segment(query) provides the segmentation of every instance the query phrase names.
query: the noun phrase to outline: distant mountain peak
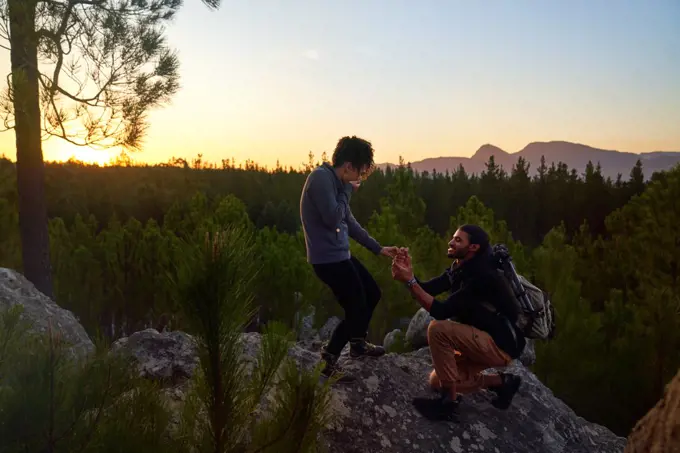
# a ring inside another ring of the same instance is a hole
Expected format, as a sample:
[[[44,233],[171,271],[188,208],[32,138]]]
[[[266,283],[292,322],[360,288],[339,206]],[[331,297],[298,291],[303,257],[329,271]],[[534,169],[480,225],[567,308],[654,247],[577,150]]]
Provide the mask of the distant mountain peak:
[[[540,141],[532,142],[525,146],[518,154],[523,155],[532,155],[540,153],[544,154],[547,160],[552,154],[564,154],[566,153],[574,155],[576,153],[604,153],[609,154],[613,153],[620,154],[631,154],[612,150],[595,148],[585,144],[559,140],[555,140],[551,141]]]
[[[540,165],[541,158],[544,157],[547,166],[561,162],[580,173],[584,172],[589,162],[593,165],[600,165],[604,176],[614,179],[620,174],[626,177],[639,159],[643,162],[643,170],[645,179],[649,179],[655,171],[666,170],[680,163],[680,152],[670,152],[660,151],[649,153],[636,153],[596,148],[585,144],[559,140],[551,141],[535,141],[530,143],[518,152],[509,153],[496,146],[488,143],[480,147],[472,157],[448,157],[428,158],[410,163],[412,170],[419,172],[455,172],[461,164],[468,174],[481,174],[484,170],[490,156],[494,155],[495,163],[509,172],[520,156],[531,166],[531,174],[535,174],[536,170]],[[383,167],[387,165],[394,166],[393,164],[382,164]]]
[[[484,161],[488,161],[489,157],[493,155],[496,158],[510,154],[495,145],[489,144],[484,144],[478,149],[472,157],[472,159],[479,159]]]

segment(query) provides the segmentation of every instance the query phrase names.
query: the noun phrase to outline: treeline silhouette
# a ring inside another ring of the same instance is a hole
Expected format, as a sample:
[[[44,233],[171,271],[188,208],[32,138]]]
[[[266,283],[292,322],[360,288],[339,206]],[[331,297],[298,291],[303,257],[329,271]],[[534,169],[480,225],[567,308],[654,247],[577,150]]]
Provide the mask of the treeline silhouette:
[[[657,173],[646,184],[641,163],[615,182],[602,176],[599,166],[590,164],[582,175],[560,163],[542,164],[533,178],[521,158],[510,172],[500,169],[491,157],[482,175],[468,175],[462,167],[452,174],[415,174],[406,164],[373,172],[350,201],[354,214],[383,245],[410,246],[418,276],[430,277],[450,265],[445,255],[447,239],[459,224],[472,221],[488,228],[494,241],[509,245],[519,271],[551,293],[557,312],[557,339],[537,346],[538,359],[533,371],[582,417],[606,425],[622,436],[661,396],[663,387],[680,365],[680,295],[678,281],[679,241],[675,226],[680,224],[680,169]],[[204,163],[200,155],[191,162],[179,158],[166,165],[147,166],[125,161],[103,168],[72,162],[47,165],[46,178],[55,297],[60,305],[75,312],[90,334],[101,333],[113,340],[145,327],[185,329],[172,280],[174,265],[183,260],[181,241],[237,225],[253,241],[249,249],[254,269],[254,305],[260,310],[251,327],[276,319],[294,328],[301,315],[315,306],[317,327],[336,311],[331,294],[318,282],[306,260],[298,213],[298,199],[307,172],[317,164],[311,153],[307,164],[298,169],[278,167],[268,172],[251,161],[239,167],[227,159],[216,165]],[[371,340],[378,342],[392,329],[402,327],[418,308],[401,286],[391,279],[389,263],[352,243],[353,253],[366,263],[384,292],[370,328]],[[14,164],[0,159],[0,266],[21,269]]]
[[[76,214],[86,217],[92,215],[101,224],[106,224],[115,214],[122,222],[132,217],[143,223],[152,218],[161,224],[165,215],[173,206],[187,201],[199,191],[211,200],[223,194],[232,194],[244,202],[250,219],[259,229],[265,226],[276,227],[278,231],[293,233],[299,229],[298,205],[300,189],[309,170],[319,163],[310,152],[308,162],[299,169],[277,166],[269,172],[250,159],[238,166],[231,160],[225,159],[218,165],[205,162],[200,154],[190,162],[180,158],[173,158],[166,164],[150,166],[136,164],[128,158],[118,158],[115,166],[100,167],[75,161],[60,164],[46,163],[46,191],[50,218],[60,217],[69,225],[75,221]],[[484,172],[479,175],[468,175],[462,166],[455,172],[413,174],[413,192],[424,201],[424,222],[438,234],[447,234],[450,215],[474,194],[501,219],[506,221],[515,238],[530,247],[540,244],[544,235],[554,226],[564,222],[570,236],[586,219],[594,234],[603,234],[606,215],[646,187],[640,160],[625,179],[622,175],[615,181],[603,177],[599,165],[589,164],[582,175],[562,162],[547,164],[543,160],[534,177],[529,176],[529,164],[520,157],[510,172],[498,166],[491,155]],[[395,169],[388,167],[385,172],[377,170],[353,197],[352,209],[358,220],[365,223],[373,213],[380,210],[380,200],[386,196],[396,178]],[[3,169],[3,197],[11,203],[15,200],[15,177],[11,162],[5,159],[0,165]]]

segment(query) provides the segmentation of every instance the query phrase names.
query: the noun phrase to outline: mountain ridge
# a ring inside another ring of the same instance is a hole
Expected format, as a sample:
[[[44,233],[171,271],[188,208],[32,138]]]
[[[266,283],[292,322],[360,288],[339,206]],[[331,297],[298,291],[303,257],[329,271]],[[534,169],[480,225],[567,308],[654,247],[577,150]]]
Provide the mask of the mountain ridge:
[[[511,153],[490,143],[483,144],[471,157],[441,156],[408,162],[413,170],[421,173],[435,170],[439,173],[455,172],[461,164],[468,174],[479,174],[484,170],[490,156],[494,156],[495,162],[509,172],[521,156],[530,164],[529,172],[533,176],[540,164],[541,156],[545,156],[545,163],[549,167],[560,162],[566,163],[569,169],[575,168],[579,174],[583,174],[589,161],[595,165],[600,164],[603,176],[615,179],[621,173],[623,180],[627,178],[638,159],[642,162],[645,179],[649,179],[655,171],[668,170],[680,162],[680,151],[654,151],[638,153],[597,148],[581,143],[555,140],[545,142],[537,141],[531,142],[519,151]],[[399,164],[387,163],[376,164],[378,168],[397,167]]]

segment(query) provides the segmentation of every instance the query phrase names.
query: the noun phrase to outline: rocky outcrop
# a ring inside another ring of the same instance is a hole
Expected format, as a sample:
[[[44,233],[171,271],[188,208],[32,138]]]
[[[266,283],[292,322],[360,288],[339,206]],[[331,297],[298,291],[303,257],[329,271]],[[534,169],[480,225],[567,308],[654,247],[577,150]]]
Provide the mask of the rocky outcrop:
[[[61,335],[62,340],[69,343],[71,352],[78,355],[83,355],[94,351],[94,345],[84,329],[72,312],[62,308],[42,293],[20,273],[6,268],[0,268],[0,310],[6,310],[19,304],[23,309],[22,318],[30,323],[33,331],[43,334],[47,332],[48,328]]]
[[[413,397],[431,393],[427,386],[427,377],[432,367],[428,347],[403,354],[391,353],[376,359],[352,360],[344,350],[341,363],[347,371],[357,376],[358,380],[351,384],[335,384],[332,393],[332,408],[336,420],[324,431],[324,441],[330,453],[469,452],[521,453],[528,452],[623,452],[626,441],[603,427],[589,422],[578,416],[560,400],[517,360],[508,370],[523,377],[523,384],[512,405],[507,411],[499,411],[490,404],[488,395],[484,392],[464,398],[460,423],[432,423],[421,417],[410,404]],[[193,338],[182,332],[159,332],[148,329],[118,340],[112,347],[112,353],[126,354],[144,377],[164,381],[168,386],[163,393],[171,396],[173,410],[180,410],[183,389],[193,376],[198,362]],[[80,350],[92,351],[92,343],[74,316],[40,293],[18,273],[0,268],[0,308],[22,304],[26,314],[38,329],[46,329],[48,321]],[[300,368],[310,368],[320,360],[319,352],[297,343],[288,351]],[[245,333],[241,335],[246,360],[252,364],[255,360],[261,337],[258,333]],[[334,319],[319,331],[319,338],[330,332],[339,320]],[[659,408],[659,417],[674,417],[678,413]],[[670,402],[678,402],[674,392]],[[669,429],[668,433],[677,433],[675,428]],[[676,426],[669,421],[665,426]],[[655,427],[648,432],[659,432]]]
[[[335,394],[340,420],[327,434],[331,452],[455,452],[622,452],[626,440],[616,436],[606,428],[590,423],[578,416],[537,379],[528,369],[516,362],[509,371],[523,376],[523,384],[511,407],[506,411],[498,411],[489,402],[490,396],[485,392],[465,398],[461,408],[461,423],[432,423],[422,418],[412,407],[412,397],[432,394],[426,383],[431,366],[429,350],[425,348],[408,354],[390,354],[379,359],[356,361],[345,360],[345,369],[361,377],[355,385],[336,386]]]
[[[680,453],[680,370],[666,387],[663,398],[640,420],[636,424],[628,438],[628,442],[624,453]]]
[[[318,336],[320,341],[325,341],[329,340],[337,326],[341,323],[341,319],[335,316],[329,318],[325,324],[319,330]]]
[[[377,359],[350,360],[345,349],[341,361],[345,369],[359,377],[358,381],[352,384],[336,384],[333,391],[333,410],[337,418],[324,435],[326,444],[330,453],[375,452],[493,452],[580,452],[619,453],[624,449],[625,439],[616,436],[606,428],[590,423],[578,416],[567,406],[553,395],[527,368],[517,362],[508,370],[523,377],[523,384],[510,409],[506,411],[498,411],[489,402],[490,396],[483,392],[463,399],[461,423],[432,423],[421,417],[410,404],[413,397],[431,393],[426,384],[431,362],[428,347],[405,354],[389,354]],[[163,334],[146,331],[142,336],[119,343],[117,348],[129,348],[140,363],[140,370],[150,370],[150,375],[165,377],[180,364],[192,363],[186,353],[191,350],[189,341],[183,348]],[[301,368],[310,368],[320,360],[320,355],[297,344],[288,351]],[[248,361],[254,360],[259,346],[260,336],[256,333],[242,334]],[[176,333],[180,343],[187,339],[183,335]],[[161,351],[166,345],[171,350],[166,354]],[[183,368],[187,374],[194,369],[188,366]]]
[[[403,332],[399,329],[395,329],[385,335],[383,342],[383,346],[386,351],[391,351],[394,346],[398,343],[400,339],[403,335]]]
[[[424,347],[428,345],[427,334],[427,329],[430,322],[434,320],[424,308],[420,308],[411,319],[406,332],[405,339],[408,345],[414,350]]]
[[[119,339],[112,344],[111,353],[121,353],[134,360],[141,376],[150,379],[177,384],[186,380],[192,376],[198,363],[195,340],[189,335],[180,331],[166,332],[160,333],[154,329],[147,329]]]
[[[314,328],[315,308],[312,306],[307,314],[296,313],[296,321],[299,325],[298,330],[298,340],[312,340],[317,333]]]
[[[536,354],[534,340],[530,339],[526,339],[526,345],[518,360],[524,365],[529,366],[533,365],[536,361]]]

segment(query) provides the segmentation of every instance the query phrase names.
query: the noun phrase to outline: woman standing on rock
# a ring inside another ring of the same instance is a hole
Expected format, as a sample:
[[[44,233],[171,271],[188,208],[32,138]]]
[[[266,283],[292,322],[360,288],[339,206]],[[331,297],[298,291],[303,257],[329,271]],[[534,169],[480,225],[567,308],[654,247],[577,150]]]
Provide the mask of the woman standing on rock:
[[[350,237],[373,253],[394,258],[398,247],[382,247],[355,219],[349,206],[350,195],[359,188],[361,180],[373,166],[373,149],[371,143],[355,136],[341,138],[338,142],[332,157],[332,165],[325,162],[310,173],[303,187],[300,204],[300,213],[307,253],[307,260],[313,266],[316,276],[330,288],[345,312],[345,317],[335,329],[328,344],[322,348],[322,358],[325,362],[324,375],[330,376],[342,373],[339,381],[350,381],[355,379],[343,371],[337,363],[342,350],[349,341],[351,357],[370,356],[382,356],[385,352],[384,348],[369,343],[366,339],[369,325],[375,308],[381,297],[381,292],[373,277],[358,259],[350,254]]]

